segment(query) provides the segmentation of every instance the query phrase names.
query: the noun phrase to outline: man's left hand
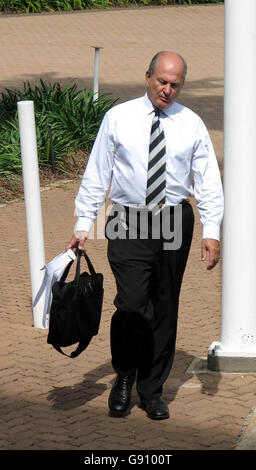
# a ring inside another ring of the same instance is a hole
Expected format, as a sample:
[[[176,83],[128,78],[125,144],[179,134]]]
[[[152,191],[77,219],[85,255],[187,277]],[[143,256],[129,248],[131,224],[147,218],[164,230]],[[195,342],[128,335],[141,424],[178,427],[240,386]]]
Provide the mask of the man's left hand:
[[[220,258],[220,245],[219,241],[214,239],[207,238],[202,240],[201,249],[202,255],[202,259],[204,262],[207,258],[207,254],[208,256],[208,260],[207,269],[209,270],[213,269],[218,262]]]

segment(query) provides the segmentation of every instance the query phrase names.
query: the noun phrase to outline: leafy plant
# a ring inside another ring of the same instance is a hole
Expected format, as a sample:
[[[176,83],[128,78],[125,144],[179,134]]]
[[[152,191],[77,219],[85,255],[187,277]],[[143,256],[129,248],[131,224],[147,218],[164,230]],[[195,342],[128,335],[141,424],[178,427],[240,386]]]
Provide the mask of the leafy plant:
[[[112,107],[115,100],[106,94],[101,94],[97,100],[93,101],[93,91],[79,90],[76,84],[62,87],[60,83],[46,84],[42,79],[39,86],[32,87],[29,82],[23,84],[23,90],[13,89],[7,89],[1,94],[0,107],[0,174],[15,172],[20,172],[21,168],[19,133],[17,106],[17,101],[28,100],[34,101],[35,116],[37,135],[39,166],[50,166],[49,126],[51,126],[53,147],[57,165],[65,170],[65,160],[69,154],[77,150],[88,150],[94,141],[105,112]]]
[[[225,0],[0,0],[0,11],[5,12],[9,11],[31,13],[39,13],[43,11],[62,11],[80,10],[94,8],[107,8],[110,6],[124,6],[128,7],[130,5],[168,5],[182,4],[187,5],[209,3],[223,3]]]

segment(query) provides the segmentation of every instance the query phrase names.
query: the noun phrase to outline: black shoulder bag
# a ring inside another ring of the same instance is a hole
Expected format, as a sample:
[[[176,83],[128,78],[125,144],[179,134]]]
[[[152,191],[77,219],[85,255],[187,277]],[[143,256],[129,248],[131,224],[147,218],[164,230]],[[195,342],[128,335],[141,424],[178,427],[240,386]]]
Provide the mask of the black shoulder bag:
[[[80,273],[80,262],[82,254],[82,250],[77,250],[77,259],[76,272],[74,280],[70,282],[65,282],[72,264],[73,260],[67,266],[60,280],[54,283],[52,287],[52,302],[50,311],[49,330],[47,339],[47,343],[52,345],[57,351],[69,357],[77,357],[89,344],[93,336],[97,335],[100,323],[103,299],[103,274],[95,272],[94,268],[87,254],[84,251],[84,257],[87,263],[90,274],[86,272]],[[70,346],[78,342],[79,343],[76,350],[72,352],[70,356],[62,351],[61,347]]]

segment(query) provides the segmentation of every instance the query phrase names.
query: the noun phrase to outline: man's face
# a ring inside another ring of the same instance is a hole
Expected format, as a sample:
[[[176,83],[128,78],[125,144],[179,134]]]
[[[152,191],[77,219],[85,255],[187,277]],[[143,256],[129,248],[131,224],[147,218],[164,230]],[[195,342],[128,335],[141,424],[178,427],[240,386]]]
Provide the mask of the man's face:
[[[151,76],[148,71],[146,72],[147,92],[149,98],[153,105],[162,110],[163,110],[171,106],[178,96],[184,84],[184,65],[180,58],[172,54],[163,54],[158,60],[156,64],[154,73]]]

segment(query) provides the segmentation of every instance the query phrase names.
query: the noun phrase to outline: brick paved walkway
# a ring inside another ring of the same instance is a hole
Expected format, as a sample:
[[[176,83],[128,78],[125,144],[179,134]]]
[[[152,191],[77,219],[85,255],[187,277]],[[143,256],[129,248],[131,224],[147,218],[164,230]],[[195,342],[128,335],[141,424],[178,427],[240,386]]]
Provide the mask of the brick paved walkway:
[[[0,208],[1,261],[0,283],[2,291],[0,308],[1,328],[0,352],[1,356],[0,420],[1,426],[0,449],[10,450],[21,449],[111,449],[142,450],[159,449],[208,450],[243,448],[245,441],[240,438],[247,435],[250,413],[255,403],[255,374],[223,374],[208,372],[193,374],[186,373],[187,368],[195,357],[205,357],[212,341],[220,339],[221,264],[212,272],[207,272],[200,258],[200,245],[201,229],[197,212],[194,238],[181,294],[177,350],[174,366],[164,390],[164,397],[169,404],[171,419],[161,422],[152,422],[136,405],[138,396],[133,392],[133,407],[128,418],[115,419],[108,416],[107,399],[114,376],[110,361],[109,336],[110,319],[113,312],[114,281],[106,259],[106,240],[88,240],[88,248],[96,267],[105,277],[105,293],[102,322],[99,334],[81,356],[72,360],[58,354],[46,343],[47,331],[33,328],[30,304],[30,286],[24,206],[23,200]],[[121,101],[138,96],[144,92],[144,73],[152,55],[160,49],[173,49],[185,56],[189,66],[187,82],[180,101],[200,113],[209,128],[221,167],[222,157],[223,38],[223,6],[195,6],[191,7],[170,7],[28,16],[0,17],[1,88],[19,86],[27,79],[36,84],[40,78],[65,82],[77,81],[81,85],[91,87],[93,71],[93,50],[90,46],[102,46],[100,68],[101,90],[119,97]],[[42,192],[42,200],[46,258],[47,262],[62,251],[73,230],[74,220],[73,214],[74,198],[80,181],[76,181]]]

